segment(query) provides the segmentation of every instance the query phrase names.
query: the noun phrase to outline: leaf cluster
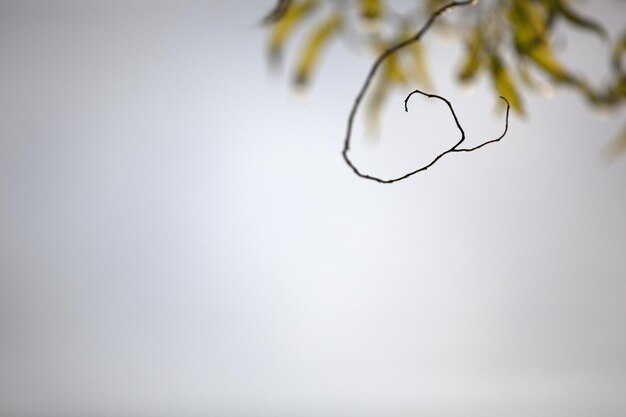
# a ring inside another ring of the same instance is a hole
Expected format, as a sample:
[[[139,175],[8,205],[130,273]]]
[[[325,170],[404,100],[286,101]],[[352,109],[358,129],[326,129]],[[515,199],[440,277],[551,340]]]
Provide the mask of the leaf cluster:
[[[626,74],[623,62],[626,54],[626,30],[620,39],[611,41],[604,25],[578,12],[572,0],[476,0],[473,7],[465,10],[462,17],[451,22],[440,21],[433,32],[457,38],[464,48],[456,74],[461,83],[471,83],[483,75],[490,79],[496,94],[507,97],[514,112],[521,114],[526,113],[522,90],[546,91],[555,86],[573,88],[594,107],[608,108],[620,106],[626,101]],[[445,0],[420,0],[412,10],[397,12],[389,0],[280,0],[265,21],[269,36],[268,50],[271,60],[280,60],[288,41],[298,29],[309,31],[298,46],[299,52],[295,66],[294,84],[300,88],[309,85],[327,47],[334,42],[342,39],[377,56],[410,37],[416,27],[436,9],[444,4]],[[426,43],[420,40],[384,61],[384,67],[370,96],[367,109],[370,120],[375,120],[391,89],[409,84],[432,90],[431,78],[429,74]],[[598,37],[607,45],[607,61],[612,77],[606,85],[598,86],[560,60],[554,46],[555,27],[563,24]]]

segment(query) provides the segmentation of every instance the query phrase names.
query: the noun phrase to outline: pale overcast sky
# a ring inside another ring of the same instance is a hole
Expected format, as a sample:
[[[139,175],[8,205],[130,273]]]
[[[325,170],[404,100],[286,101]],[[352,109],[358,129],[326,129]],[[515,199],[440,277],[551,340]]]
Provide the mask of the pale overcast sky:
[[[509,134],[503,141],[472,154],[449,155],[430,171],[396,185],[384,186],[355,177],[340,157],[349,106],[368,68],[369,59],[337,45],[328,54],[310,93],[301,98],[288,89],[288,73],[271,77],[265,58],[265,35],[256,23],[273,1],[32,1],[0,0],[0,417],[310,416],[399,416],[618,417],[626,413],[626,157],[607,163],[606,146],[624,127],[624,110],[601,119],[574,93],[559,90],[552,99],[528,95],[528,118],[512,117]],[[355,135],[354,158],[369,172],[391,175],[407,171],[457,135],[442,107],[416,98],[408,116],[402,111],[402,93],[389,105],[379,143]],[[501,132],[502,124],[489,83],[480,83],[472,94],[452,82],[457,44],[442,42],[430,54],[438,90],[453,102],[470,140],[478,143]],[[571,37],[566,57],[583,69],[602,71],[606,45],[594,37]],[[587,1],[588,9],[614,27],[623,26],[626,9],[623,0]]]

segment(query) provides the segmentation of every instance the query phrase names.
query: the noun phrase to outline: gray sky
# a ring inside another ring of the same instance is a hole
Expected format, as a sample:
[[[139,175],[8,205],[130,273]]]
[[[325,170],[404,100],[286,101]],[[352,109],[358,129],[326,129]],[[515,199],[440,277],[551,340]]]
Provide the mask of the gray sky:
[[[265,37],[256,24],[272,1],[0,1],[0,416],[469,416],[623,416],[626,412],[626,261],[626,157],[608,164],[605,146],[623,127],[624,111],[601,121],[576,94],[561,90],[551,99],[528,95],[529,118],[512,118],[509,135],[500,143],[468,155],[450,155],[426,173],[390,187],[357,179],[340,157],[347,112],[370,62],[338,45],[330,50],[313,88],[303,99],[290,92],[285,77],[270,77],[264,57]],[[389,175],[406,172],[456,136],[442,107],[416,98],[408,116],[402,110],[402,93],[387,108],[379,143],[355,135],[354,158],[368,171]],[[497,136],[503,125],[489,86],[481,82],[472,95],[452,82],[457,45],[443,42],[430,54],[438,91],[451,99],[471,141]],[[582,68],[593,69],[604,45],[591,37],[575,38],[566,57]],[[623,23],[624,2],[592,1],[589,9],[616,27]]]

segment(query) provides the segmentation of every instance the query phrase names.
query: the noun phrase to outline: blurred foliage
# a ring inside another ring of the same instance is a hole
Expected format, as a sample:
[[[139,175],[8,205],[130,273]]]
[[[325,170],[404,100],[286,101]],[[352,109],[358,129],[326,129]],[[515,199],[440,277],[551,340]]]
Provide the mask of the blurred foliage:
[[[624,66],[626,51],[626,29],[617,40],[611,40],[604,25],[576,11],[575,2],[570,0],[477,0],[473,6],[455,14],[454,19],[438,22],[433,31],[443,36],[456,38],[463,46],[463,52],[455,76],[463,84],[473,83],[480,75],[489,78],[496,94],[507,97],[513,110],[520,115],[526,113],[522,90],[551,91],[555,85],[574,89],[595,108],[606,109],[621,106],[626,100],[626,74]],[[281,60],[288,39],[296,36],[296,29],[310,32],[298,40],[300,53],[295,66],[294,84],[298,87],[308,86],[322,58],[324,50],[334,42],[340,40],[377,55],[411,36],[418,26],[435,10],[448,2],[447,0],[417,0],[409,11],[397,12],[390,0],[280,0],[264,21],[269,33],[269,56],[274,63]],[[590,83],[587,78],[567,66],[555,53],[554,36],[557,22],[599,37],[607,46],[607,64],[612,75],[610,80],[601,86]],[[427,44],[418,42],[393,54],[387,59],[367,104],[368,120],[375,121],[391,89],[409,83],[428,89],[433,89],[428,69]]]

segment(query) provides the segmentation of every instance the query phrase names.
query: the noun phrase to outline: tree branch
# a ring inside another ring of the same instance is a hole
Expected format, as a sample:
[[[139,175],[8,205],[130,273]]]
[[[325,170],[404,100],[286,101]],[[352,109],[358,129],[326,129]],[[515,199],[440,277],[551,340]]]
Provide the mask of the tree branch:
[[[408,100],[412,95],[417,93],[427,97],[440,99],[446,103],[452,114],[455,122],[461,134],[461,138],[454,146],[439,154],[428,164],[399,177],[390,179],[383,179],[375,176],[362,173],[350,159],[348,155],[355,116],[365,95],[369,88],[376,73],[384,61],[399,50],[420,40],[440,16],[454,8],[461,6],[468,6],[476,3],[476,0],[468,0],[466,1],[453,1],[443,6],[434,12],[424,24],[419,31],[409,38],[384,51],[374,62],[362,86],[355,99],[348,118],[347,130],[342,153],[345,161],[355,174],[362,178],[386,184],[400,181],[426,170],[432,166],[444,156],[454,152],[471,152],[489,144],[500,141],[507,134],[510,105],[506,98],[501,97],[506,103],[506,119],[504,132],[498,138],[490,140],[472,148],[458,148],[465,141],[465,133],[450,102],[443,97],[433,94],[429,94],[416,89],[405,98],[405,111],[408,111]]]

